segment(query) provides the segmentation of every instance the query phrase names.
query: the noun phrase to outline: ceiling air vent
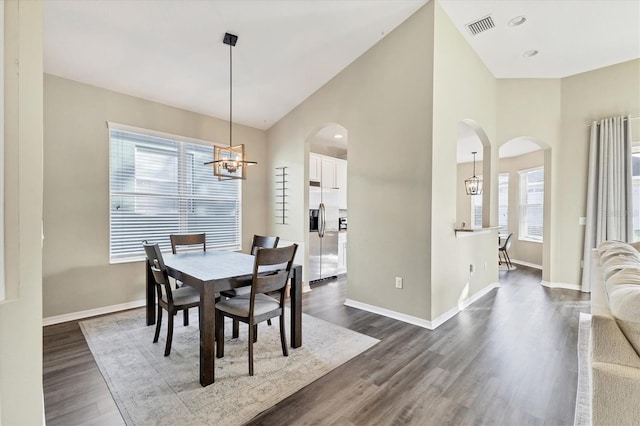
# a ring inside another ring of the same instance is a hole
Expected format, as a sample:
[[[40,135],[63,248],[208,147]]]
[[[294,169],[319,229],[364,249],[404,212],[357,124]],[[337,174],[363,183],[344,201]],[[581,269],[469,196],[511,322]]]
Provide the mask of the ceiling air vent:
[[[472,35],[476,35],[480,33],[488,30],[495,27],[495,25],[492,19],[491,15],[487,15],[487,16],[480,19],[472,22],[466,25]]]

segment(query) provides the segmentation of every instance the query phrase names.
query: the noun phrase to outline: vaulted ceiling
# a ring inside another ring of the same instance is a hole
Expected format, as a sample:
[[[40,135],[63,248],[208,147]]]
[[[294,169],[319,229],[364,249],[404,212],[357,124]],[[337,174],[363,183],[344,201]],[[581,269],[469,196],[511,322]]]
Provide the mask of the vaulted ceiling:
[[[224,119],[229,118],[229,47],[221,42],[225,32],[237,33],[239,40],[233,51],[233,121],[265,130],[271,126],[425,4],[427,0],[299,0],[167,0],[163,1],[145,0],[57,0],[44,2],[45,53],[44,68],[47,73]],[[442,7],[492,73],[499,78],[557,78],[640,57],[640,2],[633,0],[527,0],[440,0]],[[495,26],[474,36],[465,25],[488,15]],[[523,15],[526,21],[520,26],[509,26],[509,20]],[[538,55],[525,57],[523,52],[537,49]]]

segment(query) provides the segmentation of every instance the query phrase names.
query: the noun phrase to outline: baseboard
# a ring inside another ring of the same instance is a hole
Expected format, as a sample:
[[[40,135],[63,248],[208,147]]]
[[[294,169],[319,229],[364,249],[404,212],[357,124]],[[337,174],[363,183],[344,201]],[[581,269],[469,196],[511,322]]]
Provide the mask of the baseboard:
[[[448,313],[441,315],[437,318],[435,322],[440,321],[440,317],[445,319],[443,321],[436,325],[436,327],[440,325],[453,316],[459,312],[465,309],[472,304],[493,290],[500,287],[499,282],[495,282],[490,284],[463,301],[459,302],[456,313],[447,318],[443,317]]]
[[[535,264],[528,262],[515,259],[511,259],[511,262],[517,264],[533,268],[541,270],[543,269],[542,265]]]
[[[542,281],[539,283],[543,286],[550,288],[557,288],[581,291],[582,289],[581,285],[575,284],[562,283],[554,282]]]
[[[433,321],[434,329],[438,327],[478,300],[482,297],[487,294],[492,290],[500,287],[499,282],[494,282],[474,294],[470,297],[464,300],[459,302],[457,306],[444,313],[439,316]]]
[[[345,299],[344,305],[373,313],[394,319],[432,330],[435,328],[432,325],[431,321],[390,310],[376,306],[356,301],[349,299]]]
[[[350,299],[346,299],[344,305],[370,312],[418,326],[431,330],[435,329],[485,295],[495,288],[500,287],[498,282],[489,285],[448,311],[431,321],[390,310],[376,306],[356,301]]]
[[[146,300],[140,300],[136,301],[121,304],[108,306],[82,311],[55,316],[43,318],[43,326],[46,326],[71,321],[77,320],[90,317],[112,313],[135,308],[146,306]]]

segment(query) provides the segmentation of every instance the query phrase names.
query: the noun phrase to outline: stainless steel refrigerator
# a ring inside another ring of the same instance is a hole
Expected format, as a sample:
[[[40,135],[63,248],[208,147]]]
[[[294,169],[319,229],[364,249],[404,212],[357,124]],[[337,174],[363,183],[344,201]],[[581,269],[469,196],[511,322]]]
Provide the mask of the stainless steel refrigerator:
[[[316,186],[310,186],[309,201],[310,212],[309,263],[309,281],[315,281],[336,276],[338,269],[338,239],[339,223],[338,190],[333,188],[323,188]]]

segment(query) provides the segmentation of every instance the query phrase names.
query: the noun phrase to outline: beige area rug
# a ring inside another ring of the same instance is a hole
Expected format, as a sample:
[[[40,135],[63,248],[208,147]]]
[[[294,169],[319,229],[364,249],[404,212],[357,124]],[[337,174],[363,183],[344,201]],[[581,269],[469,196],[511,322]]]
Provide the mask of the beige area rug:
[[[590,350],[590,340],[591,314],[580,313],[579,321],[578,344],[578,378],[574,426],[591,426],[591,380],[589,364]]]
[[[288,357],[282,356],[277,321],[271,327],[264,323],[259,325],[258,341],[254,346],[254,377],[248,376],[247,341],[247,326],[241,323],[239,339],[231,339],[231,321],[227,319],[225,333],[225,358],[215,360],[215,383],[204,388],[199,385],[199,338],[197,309],[191,309],[190,325],[184,328],[181,314],[176,317],[171,355],[163,357],[166,332],[166,311],[159,342],[152,344],[155,326],[146,326],[144,310],[128,311],[81,322],[80,325],[95,359],[125,422],[129,425],[240,425],[374,345],[378,340],[310,316],[303,314],[303,347],[290,350]],[[291,318],[288,310],[285,318]]]

